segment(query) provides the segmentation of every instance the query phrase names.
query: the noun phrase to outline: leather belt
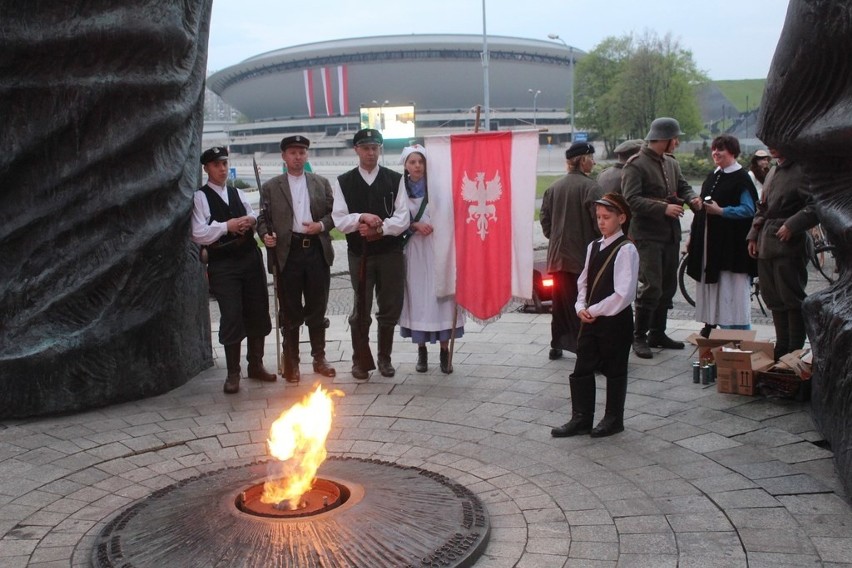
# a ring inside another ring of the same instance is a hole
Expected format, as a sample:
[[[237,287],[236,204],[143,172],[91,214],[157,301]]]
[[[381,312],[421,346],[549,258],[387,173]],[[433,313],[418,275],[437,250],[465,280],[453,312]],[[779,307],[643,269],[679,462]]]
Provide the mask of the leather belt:
[[[317,236],[297,233],[293,232],[291,236],[291,248],[304,248],[302,249],[310,248],[317,240]]]

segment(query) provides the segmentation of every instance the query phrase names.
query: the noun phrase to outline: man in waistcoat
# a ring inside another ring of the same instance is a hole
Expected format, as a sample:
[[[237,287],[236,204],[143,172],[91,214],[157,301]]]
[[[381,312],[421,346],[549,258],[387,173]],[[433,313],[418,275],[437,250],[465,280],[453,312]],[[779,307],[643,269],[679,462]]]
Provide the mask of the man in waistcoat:
[[[297,135],[283,138],[280,145],[287,172],[263,184],[260,194],[262,213],[258,220],[258,233],[262,235],[269,254],[275,255],[270,269],[278,271],[278,296],[281,312],[281,327],[283,331],[283,374],[287,382],[296,383],[300,381],[299,356],[299,328],[304,323],[308,328],[314,372],[332,378],[337,374],[325,359],[325,319],[330,283],[330,270],[334,257],[329,231],[334,227],[331,217],[333,194],[328,179],[305,171],[310,143],[306,137]]]
[[[256,215],[243,192],[227,184],[229,170],[227,147],[213,147],[203,153],[200,159],[209,181],[195,192],[192,217],[192,240],[205,248],[208,259],[207,272],[210,291],[217,300],[221,315],[218,341],[224,346],[227,370],[224,392],[230,394],[238,392],[241,377],[240,352],[242,339],[248,337],[247,377],[264,381],[276,381],[276,375],[266,371],[263,365],[264,339],[271,331],[267,285],[260,252],[254,237]]]
[[[679,136],[683,134],[676,118],[662,117],[654,120],[645,139],[648,143],[624,165],[621,184],[623,194],[633,214],[630,233],[639,253],[639,284],[636,302],[633,350],[639,358],[653,358],[650,348],[683,349],[685,345],[666,336],[667,314],[677,288],[677,270],[681,237],[680,219],[684,214],[684,203],[689,202],[694,212],[701,209],[701,201],[683,176],[679,164],[672,154],[679,144]]]
[[[360,163],[357,167],[339,176],[334,191],[333,221],[336,228],[345,234],[347,239],[349,272],[355,298],[353,310],[349,320],[352,337],[353,355],[352,376],[360,380],[369,379],[368,363],[359,356],[359,342],[367,342],[370,323],[374,290],[378,309],[376,316],[378,327],[378,369],[383,376],[390,377],[396,373],[390,358],[395,328],[402,310],[405,274],[402,233],[408,228],[410,220],[405,191],[400,191],[401,174],[377,164],[384,143],[381,133],[374,129],[361,129],[354,135],[353,144]],[[359,295],[363,295],[364,314],[358,313]],[[365,272],[361,274],[361,255],[365,255]]]

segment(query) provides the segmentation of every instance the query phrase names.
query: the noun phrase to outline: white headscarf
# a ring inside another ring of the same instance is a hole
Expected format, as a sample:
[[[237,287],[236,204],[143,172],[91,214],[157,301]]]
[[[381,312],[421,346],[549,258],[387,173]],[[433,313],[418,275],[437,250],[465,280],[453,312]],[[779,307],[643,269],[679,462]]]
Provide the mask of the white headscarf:
[[[415,153],[419,153],[426,157],[426,148],[419,144],[415,144],[411,146],[405,147],[402,151],[400,159],[400,164],[404,165],[406,161],[410,154]]]

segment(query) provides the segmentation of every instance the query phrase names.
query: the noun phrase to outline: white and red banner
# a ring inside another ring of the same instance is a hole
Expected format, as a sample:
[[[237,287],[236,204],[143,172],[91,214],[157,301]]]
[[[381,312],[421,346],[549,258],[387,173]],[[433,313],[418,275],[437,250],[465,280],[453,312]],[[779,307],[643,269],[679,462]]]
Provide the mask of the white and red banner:
[[[333,81],[335,75],[330,67],[320,67],[319,72],[322,84],[322,99],[325,106],[326,116],[331,116],[335,114],[334,107],[334,86]],[[348,69],[346,65],[339,65],[336,69],[337,93],[340,115],[345,116],[349,114],[348,91]],[[316,116],[313,69],[304,69],[303,73],[308,116],[312,118]]]
[[[528,299],[532,298],[533,240],[538,135],[537,131],[506,131],[426,137],[428,183],[434,231],[433,238],[436,262],[435,273],[438,297],[443,297],[455,294],[456,303],[476,320],[483,322],[497,318],[513,299]]]
[[[346,65],[339,65],[337,68],[338,94],[340,115],[345,116],[349,114],[348,93],[348,69]]]
[[[323,90],[323,98],[325,103],[326,113],[327,116],[332,116],[333,112],[333,99],[332,94],[331,73],[330,69],[326,67],[320,69],[321,73]]]
[[[303,72],[304,78],[306,97],[308,116],[312,118],[315,116],[314,103],[313,71],[310,69],[305,69]]]

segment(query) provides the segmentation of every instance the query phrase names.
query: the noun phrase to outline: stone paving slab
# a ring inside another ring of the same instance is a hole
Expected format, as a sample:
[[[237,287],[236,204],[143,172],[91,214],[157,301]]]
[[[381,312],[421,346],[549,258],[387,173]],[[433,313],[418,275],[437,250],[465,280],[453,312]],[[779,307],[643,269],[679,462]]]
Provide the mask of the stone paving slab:
[[[0,567],[88,566],[95,535],[121,510],[161,488],[204,473],[266,458],[265,438],[270,424],[282,411],[308,393],[316,382],[342,391],[328,445],[330,454],[389,461],[434,471],[468,487],[486,504],[493,534],[477,568],[617,566],[751,566],[852,565],[852,508],[805,404],[724,394],[691,382],[690,351],[656,351],[652,361],[630,359],[625,433],[605,439],[550,437],[550,428],[568,420],[570,411],[568,380],[575,358],[548,361],[549,315],[508,313],[494,325],[467,324],[465,336],[457,341],[453,375],[444,375],[436,369],[437,349],[428,373],[414,372],[416,347],[398,337],[394,347],[397,375],[389,379],[374,373],[368,382],[356,382],[348,372],[350,355],[345,315],[331,315],[329,353],[339,373],[333,380],[311,374],[309,363],[302,365],[303,381],[299,386],[243,380],[238,395],[223,395],[224,357],[217,346],[215,365],[166,395],[73,415],[0,422]],[[670,334],[681,339],[700,328],[696,321],[670,321]],[[605,381],[599,377],[596,409],[600,417],[605,403]],[[268,338],[266,362],[270,368],[275,357],[272,337]],[[772,327],[756,326],[759,338],[772,339]],[[309,347],[304,336],[302,362],[310,362]]]

